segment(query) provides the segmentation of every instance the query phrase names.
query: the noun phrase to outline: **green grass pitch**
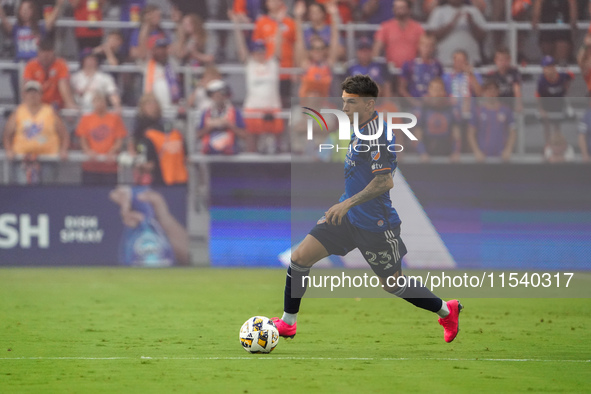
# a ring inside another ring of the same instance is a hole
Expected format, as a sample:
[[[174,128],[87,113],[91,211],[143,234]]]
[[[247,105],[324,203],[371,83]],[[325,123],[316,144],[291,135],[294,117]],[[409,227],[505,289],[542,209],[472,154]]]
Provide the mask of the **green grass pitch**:
[[[182,269],[6,269],[0,270],[0,393],[170,393],[294,393],[493,392],[591,392],[591,303],[589,299],[462,299],[465,309],[461,315],[460,334],[452,344],[446,344],[435,316],[398,299],[304,299],[298,322],[299,330],[294,340],[281,339],[275,351],[268,355],[251,355],[242,350],[238,338],[239,329],[247,318],[259,314],[271,317],[281,313],[284,270]]]

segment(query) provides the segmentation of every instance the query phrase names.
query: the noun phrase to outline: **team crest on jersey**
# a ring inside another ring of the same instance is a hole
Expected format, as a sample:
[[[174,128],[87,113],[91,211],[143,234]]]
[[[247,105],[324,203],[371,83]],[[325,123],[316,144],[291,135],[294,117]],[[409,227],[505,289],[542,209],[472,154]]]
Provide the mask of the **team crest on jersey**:
[[[374,161],[378,161],[380,159],[381,155],[380,151],[378,150],[379,151],[375,151],[371,152],[371,156]]]
[[[43,128],[43,124],[42,123],[38,124],[35,123],[30,121],[26,121],[24,125],[24,131],[26,138],[31,139],[35,138],[40,135]]]
[[[377,223],[378,226],[381,227],[384,225],[384,221],[383,220],[379,220]]]
[[[324,216],[320,218],[317,222],[318,225],[326,222],[326,217]]]

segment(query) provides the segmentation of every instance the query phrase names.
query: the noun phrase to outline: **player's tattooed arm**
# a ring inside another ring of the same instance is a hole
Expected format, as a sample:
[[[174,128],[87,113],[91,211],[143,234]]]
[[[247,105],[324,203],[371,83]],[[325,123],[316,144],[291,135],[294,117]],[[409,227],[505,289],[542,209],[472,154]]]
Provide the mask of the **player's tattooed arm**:
[[[367,186],[363,190],[346,200],[334,205],[325,213],[325,217],[328,223],[334,225],[341,225],[342,219],[351,208],[373,199],[381,195],[389,190],[393,187],[393,180],[392,175],[389,171],[384,174],[377,174]]]

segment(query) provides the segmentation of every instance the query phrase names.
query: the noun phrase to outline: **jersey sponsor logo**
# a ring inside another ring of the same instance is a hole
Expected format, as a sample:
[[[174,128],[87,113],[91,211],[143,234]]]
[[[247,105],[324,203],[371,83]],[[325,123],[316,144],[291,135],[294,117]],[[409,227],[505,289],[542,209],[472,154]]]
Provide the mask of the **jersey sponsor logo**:
[[[371,156],[373,161],[378,161],[380,159],[381,155],[380,151],[379,150],[377,151],[373,151],[371,152]]]
[[[383,168],[383,165],[381,164],[376,163],[372,164],[371,168],[373,171],[378,170]]]

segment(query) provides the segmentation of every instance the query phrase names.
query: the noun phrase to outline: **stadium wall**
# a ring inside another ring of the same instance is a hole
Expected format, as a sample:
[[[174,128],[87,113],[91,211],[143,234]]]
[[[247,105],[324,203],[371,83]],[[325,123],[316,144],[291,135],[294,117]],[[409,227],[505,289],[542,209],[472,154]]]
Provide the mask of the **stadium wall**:
[[[577,164],[549,165],[506,164],[488,165],[446,164],[442,165],[401,163],[399,170],[457,268],[579,270],[591,270],[591,175],[586,166]],[[341,164],[315,163],[211,163],[210,205],[209,262],[213,267],[281,267],[280,256],[301,240],[330,204],[337,200],[343,188]],[[31,266],[126,265],[121,256],[125,235],[120,209],[109,197],[112,187],[51,186],[27,187],[1,186],[0,194],[0,266]],[[186,187],[156,188],[164,198],[173,218],[192,233],[186,222],[191,205]],[[409,232],[417,216],[406,216],[400,207],[403,218],[402,236]],[[409,259],[423,247],[420,238],[409,247]],[[319,166],[334,172],[334,177],[325,177]],[[305,174],[305,179],[293,179],[293,173]],[[300,196],[308,196],[302,208]],[[431,241],[425,238],[424,246],[427,250]],[[341,261],[331,260],[335,266],[342,266]]]

